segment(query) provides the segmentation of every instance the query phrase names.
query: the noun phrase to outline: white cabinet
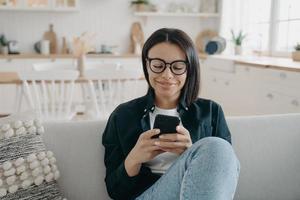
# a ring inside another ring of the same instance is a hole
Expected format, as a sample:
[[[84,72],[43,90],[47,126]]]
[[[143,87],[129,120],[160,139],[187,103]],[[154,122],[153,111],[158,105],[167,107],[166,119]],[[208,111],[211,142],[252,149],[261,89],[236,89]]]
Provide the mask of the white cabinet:
[[[251,87],[248,87],[247,91],[254,96],[253,100],[254,100],[256,107],[253,109],[256,110],[256,114],[263,114],[267,113],[270,114],[285,113],[296,112],[300,112],[300,84],[300,73],[298,72],[287,71],[276,69],[271,69],[267,68],[250,66],[246,65],[237,65],[237,77],[243,76],[247,78],[244,80],[245,84],[251,85]]]
[[[75,11],[79,10],[79,0],[0,0],[0,10],[19,10],[38,11]]]
[[[56,62],[62,63],[60,62],[66,63],[70,63],[68,64],[72,65],[74,61],[74,59],[68,58],[54,58],[56,59],[48,58],[44,58],[36,59],[32,58],[28,59],[24,59],[20,58],[16,59],[6,58],[2,58],[4,59],[0,59],[0,72],[7,71],[17,71],[15,72],[29,71],[33,69],[33,64],[40,63],[47,63],[52,62],[55,64]]]
[[[291,71],[254,66],[243,64],[237,64],[230,60],[215,58],[209,58],[202,62],[201,69],[202,86],[201,97],[213,99],[214,100],[221,104],[226,114],[231,115],[245,115],[268,114],[291,113],[300,112],[300,72]]]
[[[210,58],[208,58],[201,63],[201,83],[200,96],[203,98],[213,99],[215,101],[221,104],[223,108],[225,113],[237,113],[239,106],[237,106],[237,103],[240,102],[237,98],[241,97],[236,94],[237,90],[236,88],[240,85],[236,83],[235,70],[235,66],[233,61]]]

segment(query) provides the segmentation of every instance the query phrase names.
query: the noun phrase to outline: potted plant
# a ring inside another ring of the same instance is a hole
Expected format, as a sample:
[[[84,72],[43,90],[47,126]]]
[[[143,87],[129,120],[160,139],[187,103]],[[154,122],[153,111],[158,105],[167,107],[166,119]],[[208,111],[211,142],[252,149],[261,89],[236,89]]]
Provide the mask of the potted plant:
[[[134,0],[132,1],[131,2],[131,7],[135,10],[133,11],[140,12],[147,11],[149,10],[149,6],[150,6],[149,0]]]
[[[235,46],[235,55],[241,55],[242,53],[242,45],[243,41],[246,37],[246,34],[243,33],[241,29],[237,35],[236,35],[233,30],[231,30],[232,38],[232,40]]]
[[[4,34],[3,34],[1,35],[0,36],[0,53],[4,54],[8,54],[8,42]]]
[[[294,61],[300,61],[300,43],[296,43],[298,44],[294,47],[295,51],[293,52],[292,53],[292,57]]]

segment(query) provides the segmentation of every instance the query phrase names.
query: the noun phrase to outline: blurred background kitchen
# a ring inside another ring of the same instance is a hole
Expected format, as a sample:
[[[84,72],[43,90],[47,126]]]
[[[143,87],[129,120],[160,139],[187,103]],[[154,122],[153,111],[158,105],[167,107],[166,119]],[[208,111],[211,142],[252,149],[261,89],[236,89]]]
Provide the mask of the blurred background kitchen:
[[[226,114],[231,116],[272,114],[300,112],[300,15],[298,11],[300,2],[295,0],[138,0],[0,0],[0,115],[5,116],[12,113],[27,110],[34,110],[47,120],[68,119],[106,118],[117,104],[145,94],[147,88],[142,72],[140,53],[144,42],[154,30],[164,27],[172,27],[181,29],[189,34],[194,41],[199,54],[201,66],[201,97],[213,99],[222,105]]]

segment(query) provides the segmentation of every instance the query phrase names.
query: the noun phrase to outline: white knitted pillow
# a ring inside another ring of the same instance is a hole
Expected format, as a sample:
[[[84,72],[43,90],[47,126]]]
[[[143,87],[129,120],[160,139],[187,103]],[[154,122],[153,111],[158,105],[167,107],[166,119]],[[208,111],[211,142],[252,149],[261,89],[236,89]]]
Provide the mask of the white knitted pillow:
[[[57,168],[56,160],[52,152],[47,150],[42,139],[42,135],[44,132],[44,128],[40,120],[29,117],[19,117],[14,116],[6,118],[0,119],[0,200],[15,200],[19,199],[26,200],[36,200],[41,199],[50,200],[59,200],[63,199],[59,190],[56,180],[59,178],[60,174]]]

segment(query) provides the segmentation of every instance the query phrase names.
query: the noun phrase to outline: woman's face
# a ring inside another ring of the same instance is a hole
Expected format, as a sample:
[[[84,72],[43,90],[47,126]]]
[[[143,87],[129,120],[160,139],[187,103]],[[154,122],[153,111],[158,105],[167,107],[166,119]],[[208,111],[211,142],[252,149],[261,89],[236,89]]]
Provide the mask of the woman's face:
[[[156,97],[165,98],[169,98],[173,100],[179,98],[181,90],[185,83],[187,74],[183,67],[187,68],[185,63],[186,59],[185,53],[182,51],[180,47],[174,44],[164,42],[155,45],[149,50],[148,54],[147,65],[147,69],[149,76],[149,80],[150,84],[154,90]],[[171,70],[171,65],[167,64],[165,70],[160,73],[155,73],[149,68],[160,69],[164,65],[163,62],[170,63],[176,61],[180,61],[173,64],[172,68],[175,73],[182,75],[175,75]],[[155,59],[157,58],[161,60],[153,60],[150,62],[151,59]]]

